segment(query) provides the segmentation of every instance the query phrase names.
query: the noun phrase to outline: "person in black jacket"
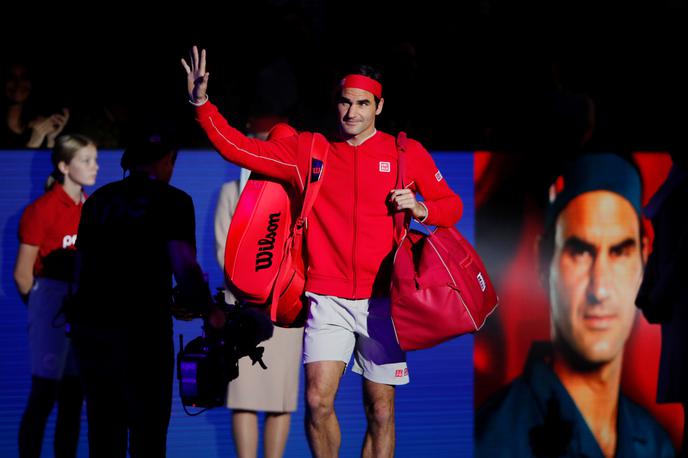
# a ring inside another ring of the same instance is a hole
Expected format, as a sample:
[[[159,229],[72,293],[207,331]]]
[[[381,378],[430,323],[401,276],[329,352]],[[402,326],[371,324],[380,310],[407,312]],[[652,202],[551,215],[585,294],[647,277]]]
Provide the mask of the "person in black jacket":
[[[125,457],[128,443],[131,456],[156,457],[165,456],[167,430],[170,417],[174,360],[172,333],[172,276],[176,277],[182,302],[210,310],[211,296],[196,257],[194,204],[189,194],[169,185],[178,151],[155,136],[126,148],[122,158],[122,169],[131,172],[126,178],[99,188],[84,205],[77,240],[78,295],[69,317],[73,325],[73,336],[86,394],[90,456]],[[211,323],[220,327],[223,314],[211,315]]]
[[[652,250],[636,303],[650,323],[660,323],[662,339],[657,396],[657,402],[662,403],[681,402],[684,410],[684,430],[682,452],[681,456],[688,457],[688,447],[685,442],[688,437],[688,429],[685,415],[688,411],[688,267],[686,263],[688,256],[688,161],[685,156],[672,151],[673,166],[668,177],[651,200],[645,210],[646,215],[651,218],[655,234]]]

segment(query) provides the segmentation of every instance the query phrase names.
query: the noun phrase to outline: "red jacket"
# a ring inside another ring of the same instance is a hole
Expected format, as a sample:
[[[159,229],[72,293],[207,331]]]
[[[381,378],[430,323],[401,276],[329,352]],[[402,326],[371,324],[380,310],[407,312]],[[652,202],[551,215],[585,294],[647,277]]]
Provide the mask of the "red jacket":
[[[394,137],[379,131],[360,145],[353,146],[341,141],[332,142],[322,176],[323,182],[309,219],[306,240],[308,251],[307,290],[316,293],[352,299],[368,298],[372,296],[375,279],[382,274],[383,262],[393,249],[393,223],[387,200],[396,183],[397,151]],[[214,105],[208,102],[196,109],[197,120],[219,152],[229,161],[267,176],[282,180],[300,188],[309,177],[308,152],[298,152],[296,136],[266,142],[249,138],[230,126]],[[407,148],[407,176],[405,182],[412,189],[423,195],[428,212],[425,222],[430,225],[451,226],[459,220],[462,210],[461,200],[449,187],[441,175],[428,152],[417,141],[409,140]]]

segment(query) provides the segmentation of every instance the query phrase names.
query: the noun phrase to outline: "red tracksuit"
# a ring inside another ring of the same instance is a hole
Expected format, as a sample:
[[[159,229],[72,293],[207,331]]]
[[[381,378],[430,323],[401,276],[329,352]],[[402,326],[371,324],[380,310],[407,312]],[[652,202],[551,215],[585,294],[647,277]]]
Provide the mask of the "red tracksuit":
[[[397,151],[394,137],[379,131],[357,147],[341,141],[332,142],[322,176],[323,182],[309,219],[306,240],[308,251],[307,291],[351,299],[370,298],[373,293],[373,285],[383,266],[383,260],[393,251],[393,221],[387,201],[391,190],[395,188],[397,172]],[[230,126],[214,105],[208,102],[196,109],[197,120],[219,152],[229,161],[264,175],[284,181],[301,188],[309,177],[308,151],[298,151],[296,136],[267,142],[249,138]],[[416,141],[408,140],[406,185],[423,195],[428,212],[425,222],[430,225],[451,226],[459,220],[462,210],[461,200],[449,187],[441,175],[428,152]]]

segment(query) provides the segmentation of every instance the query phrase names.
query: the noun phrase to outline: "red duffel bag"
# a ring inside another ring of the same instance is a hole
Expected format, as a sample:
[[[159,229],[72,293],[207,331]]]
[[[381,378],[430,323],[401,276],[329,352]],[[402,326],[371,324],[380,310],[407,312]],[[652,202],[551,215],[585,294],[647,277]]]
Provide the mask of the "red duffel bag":
[[[479,330],[498,304],[498,298],[482,261],[473,247],[454,227],[439,227],[427,233],[409,229],[404,212],[396,212],[394,219],[395,233],[400,241],[395,252],[391,282],[391,313],[399,344],[406,351],[429,348],[454,337]],[[398,139],[399,163],[397,189],[402,188],[405,165],[405,136],[402,132]]]
[[[225,275],[227,285],[236,298],[242,302],[267,308],[273,323],[285,327],[302,326],[305,318],[306,308],[304,293],[306,267],[304,262],[303,239],[307,219],[321,184],[322,171],[329,147],[327,140],[319,134],[299,135],[299,151],[308,150],[312,178],[305,184],[305,189],[293,189],[275,180],[252,173],[239,199],[228,233],[225,254]],[[270,139],[297,134],[288,126],[279,123],[270,133]]]

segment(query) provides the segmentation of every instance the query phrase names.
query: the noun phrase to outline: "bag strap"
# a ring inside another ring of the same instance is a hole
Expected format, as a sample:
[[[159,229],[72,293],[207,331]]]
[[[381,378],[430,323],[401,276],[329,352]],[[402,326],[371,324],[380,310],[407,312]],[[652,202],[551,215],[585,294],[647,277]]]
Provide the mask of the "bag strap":
[[[397,177],[395,189],[403,189],[406,169],[406,158],[407,136],[405,132],[400,132],[396,139],[396,145],[398,156]],[[396,211],[393,216],[394,234],[394,238],[395,244],[399,244],[403,238],[406,230],[410,221],[406,217],[406,212]]]
[[[403,189],[404,187],[406,167],[406,147],[408,139],[405,132],[400,132],[397,137],[396,146],[397,144],[398,158],[398,172],[395,189]],[[394,217],[394,227],[395,243],[399,243],[405,235],[403,231],[407,231],[411,221],[411,218],[407,212],[395,212]],[[417,223],[424,228],[430,237],[434,232],[428,228],[423,222],[416,220]]]
[[[307,225],[307,219],[310,212],[316,199],[323,180],[323,176],[325,169],[325,165],[329,149],[329,142],[321,135],[316,133],[312,135],[309,156],[309,173],[307,177],[303,201],[300,214],[295,223],[294,230],[300,230]]]
[[[316,133],[311,136],[311,142],[309,150],[309,173],[307,177],[305,190],[301,208],[301,212],[293,226],[289,237],[294,244],[294,237],[300,237],[305,227],[307,227],[307,219],[319,192],[324,177],[325,165],[330,146],[328,141],[321,135]],[[280,293],[278,284],[283,265],[289,254],[290,245],[284,253],[279,267],[276,281],[272,285],[273,289],[270,302],[270,317],[272,322],[276,322],[277,316],[277,307]]]

